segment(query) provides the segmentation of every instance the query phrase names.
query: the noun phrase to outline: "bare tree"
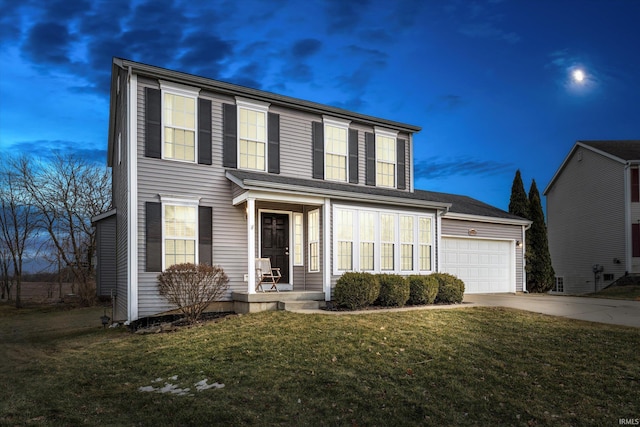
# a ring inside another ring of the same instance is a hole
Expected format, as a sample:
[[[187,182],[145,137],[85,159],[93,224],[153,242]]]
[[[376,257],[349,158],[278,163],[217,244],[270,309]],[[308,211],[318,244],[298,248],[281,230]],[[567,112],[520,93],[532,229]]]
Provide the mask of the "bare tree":
[[[5,158],[0,173],[0,238],[4,247],[4,252],[8,252],[11,260],[11,265],[15,282],[15,304],[18,309],[22,306],[21,297],[21,285],[25,252],[29,246],[36,232],[38,217],[33,205],[33,200],[30,193],[22,186],[23,182],[19,173],[23,164],[29,163],[26,157],[18,158]],[[9,291],[8,265],[4,264],[2,269],[7,281],[5,285]]]
[[[111,205],[111,192],[110,175],[106,169],[72,155],[57,155],[50,161],[39,161],[22,164],[21,174],[24,186],[31,196],[41,218],[41,225],[48,235],[51,243],[59,255],[62,265],[71,271],[74,282],[78,286],[76,291],[83,303],[88,304],[95,299],[95,281],[92,261],[96,248],[95,228],[91,224],[91,217],[108,210]]]
[[[1,293],[0,300],[10,300],[11,298],[12,279],[10,274],[11,256],[9,251],[5,245],[3,238],[0,237],[0,289]]]

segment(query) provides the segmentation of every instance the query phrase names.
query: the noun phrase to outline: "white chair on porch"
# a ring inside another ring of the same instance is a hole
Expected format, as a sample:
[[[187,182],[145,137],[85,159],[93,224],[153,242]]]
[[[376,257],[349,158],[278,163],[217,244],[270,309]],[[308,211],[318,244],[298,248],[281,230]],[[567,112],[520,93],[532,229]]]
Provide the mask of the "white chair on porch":
[[[262,284],[270,284],[271,286],[269,290],[274,290],[278,292],[277,285],[282,276],[281,273],[280,268],[271,268],[271,262],[269,258],[256,258],[255,264],[256,266],[256,291],[261,290],[259,291],[265,292]]]

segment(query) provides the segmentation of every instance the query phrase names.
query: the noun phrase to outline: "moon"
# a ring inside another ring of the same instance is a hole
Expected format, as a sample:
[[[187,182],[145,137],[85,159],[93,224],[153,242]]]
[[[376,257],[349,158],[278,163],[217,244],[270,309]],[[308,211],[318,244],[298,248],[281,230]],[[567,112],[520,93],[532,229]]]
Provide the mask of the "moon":
[[[577,83],[582,83],[585,79],[586,76],[585,75],[584,71],[580,69],[577,69],[572,72],[572,76],[573,80]]]

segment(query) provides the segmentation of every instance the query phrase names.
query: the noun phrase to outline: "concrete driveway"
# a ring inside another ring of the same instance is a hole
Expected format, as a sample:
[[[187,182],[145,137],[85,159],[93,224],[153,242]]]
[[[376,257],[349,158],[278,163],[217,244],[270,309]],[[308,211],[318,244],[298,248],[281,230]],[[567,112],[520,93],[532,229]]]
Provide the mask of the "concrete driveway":
[[[466,294],[463,302],[471,302],[477,305],[507,307],[545,314],[588,321],[636,327],[640,327],[640,301],[632,301],[582,297],[561,296],[544,294]]]

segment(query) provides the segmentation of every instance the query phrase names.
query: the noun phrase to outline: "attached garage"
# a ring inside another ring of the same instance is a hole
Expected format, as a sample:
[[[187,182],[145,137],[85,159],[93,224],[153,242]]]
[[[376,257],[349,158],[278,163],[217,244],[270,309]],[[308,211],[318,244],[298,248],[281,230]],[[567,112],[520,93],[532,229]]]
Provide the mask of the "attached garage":
[[[465,282],[465,293],[503,293],[516,291],[515,268],[515,246],[514,241],[504,240],[495,240],[476,238],[448,237],[441,237],[441,271],[455,275]]]

